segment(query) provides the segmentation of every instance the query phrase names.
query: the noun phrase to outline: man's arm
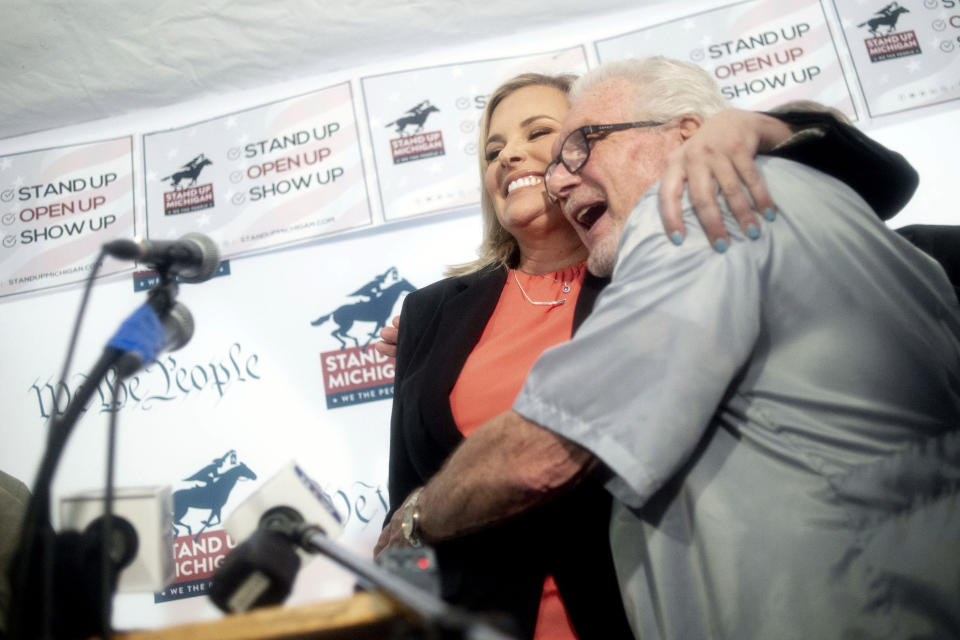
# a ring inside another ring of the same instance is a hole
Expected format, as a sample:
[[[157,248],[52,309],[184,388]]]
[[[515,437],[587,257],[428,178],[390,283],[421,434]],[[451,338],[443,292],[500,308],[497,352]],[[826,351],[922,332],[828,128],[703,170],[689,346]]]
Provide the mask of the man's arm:
[[[460,445],[441,470],[430,481],[419,496],[419,533],[425,542],[432,543],[459,536],[494,525],[559,496],[577,484],[596,464],[596,460],[586,449],[527,420],[513,411],[508,411],[488,421]],[[374,550],[376,555],[389,546],[402,546],[407,543],[400,529],[403,511],[401,506],[385,528]]]

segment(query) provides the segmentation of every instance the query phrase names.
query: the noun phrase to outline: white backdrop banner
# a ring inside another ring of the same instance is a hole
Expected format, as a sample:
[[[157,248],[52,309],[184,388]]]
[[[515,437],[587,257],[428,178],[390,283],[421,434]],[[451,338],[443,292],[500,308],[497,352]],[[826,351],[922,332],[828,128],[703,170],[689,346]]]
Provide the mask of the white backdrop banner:
[[[201,230],[216,240],[226,258],[370,224],[371,218],[350,84],[345,83],[325,89],[176,129],[144,135],[147,232],[153,238],[172,238],[189,229]]]
[[[220,616],[206,597],[211,574],[234,545],[221,526],[232,510],[292,458],[331,495],[345,522],[342,544],[368,558],[385,513],[393,363],[370,349],[379,328],[399,311],[405,295],[442,277],[443,266],[471,261],[481,238],[477,154],[478,120],[494,86],[519,72],[582,73],[594,61],[591,41],[601,62],[636,55],[664,54],[704,65],[735,105],[762,110],[792,99],[815,99],[855,117],[854,99],[876,115],[957,98],[956,37],[960,35],[959,0],[913,0],[873,5],[836,0],[861,84],[845,81],[831,29],[837,21],[817,0],[750,0],[682,17],[685,5],[660,3],[654,17],[614,21],[582,32],[576,23],[544,41],[519,31],[520,49],[498,46],[445,57],[441,54],[304,81],[272,98],[300,94],[269,103],[250,94],[230,103],[178,105],[145,115],[0,143],[0,407],[0,468],[30,484],[40,460],[48,417],[66,409],[54,400],[60,387],[72,398],[109,338],[158,277],[127,273],[131,267],[108,260],[94,290],[72,370],[62,382],[57,377],[80,293],[76,284],[88,273],[100,243],[118,237],[172,238],[193,230],[208,233],[227,257],[213,280],[180,288],[180,298],[197,320],[194,340],[122,383],[116,403],[108,396],[113,374],[98,387],[68,446],[54,484],[54,497],[103,486],[106,424],[113,411],[119,417],[117,486],[171,485],[176,509],[176,577],[159,593],[119,595],[114,620],[119,628],[162,626]],[[918,222],[949,213],[950,154],[954,113],[948,105],[894,120],[902,127],[882,141],[924,163],[929,194]],[[300,572],[290,604],[349,595],[354,579],[327,561],[315,560]],[[52,149],[61,139],[80,144]]]
[[[131,137],[41,150],[0,157],[0,278],[0,297],[83,281],[90,274],[103,242],[116,238],[134,234],[134,210]],[[128,265],[109,259],[99,273],[106,275],[129,269]]]
[[[385,219],[391,220],[454,209],[478,203],[480,198],[477,150],[479,120],[490,92],[503,81],[522,72],[563,73],[582,74],[588,68],[583,47],[541,54],[438,66],[361,78],[380,191],[380,199]]]
[[[955,0],[906,0],[889,3],[880,1],[867,4],[858,0],[834,0],[869,113],[873,117],[960,98],[960,4]]]
[[[194,314],[197,326],[192,342],[121,383],[116,406],[108,392],[115,375],[99,385],[65,452],[53,489],[56,496],[103,486],[105,434],[109,413],[115,409],[119,420],[117,486],[170,485],[173,489],[177,535],[175,581],[161,593],[119,595],[115,615],[120,626],[162,626],[186,619],[213,618],[219,614],[206,597],[210,575],[236,541],[227,538],[221,523],[240,502],[292,458],[329,493],[345,522],[342,544],[367,558],[386,514],[386,484],[393,364],[364,345],[384,319],[398,313],[405,293],[439,279],[442,266],[469,258],[480,234],[478,215],[456,216],[414,228],[385,227],[283,251],[231,260],[230,274],[200,284],[180,286],[180,299]],[[30,482],[42,449],[46,421],[53,412],[59,369],[80,292],[73,288],[18,302],[18,313],[0,313],[4,360],[20,364],[0,368],[0,386],[4,391],[4,420],[0,422],[0,468]],[[127,276],[95,286],[74,366],[65,382],[68,399],[86,379],[85,373],[123,318],[144,301],[144,294],[135,292]],[[314,562],[300,573],[291,603],[347,595],[352,587],[352,577],[324,562]],[[335,310],[351,309],[349,327]]]
[[[634,57],[660,55],[693,62],[707,69],[714,77],[726,98],[736,107],[763,110],[791,100],[808,99],[839,109],[853,119],[857,116],[823,9],[818,0],[755,0],[697,14],[596,42],[596,49],[601,62]]]

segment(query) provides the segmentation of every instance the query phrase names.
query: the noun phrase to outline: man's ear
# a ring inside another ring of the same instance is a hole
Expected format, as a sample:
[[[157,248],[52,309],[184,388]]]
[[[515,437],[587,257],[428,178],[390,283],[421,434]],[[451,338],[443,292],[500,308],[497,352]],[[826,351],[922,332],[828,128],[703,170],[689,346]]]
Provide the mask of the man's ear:
[[[686,114],[681,116],[676,127],[681,137],[684,142],[696,133],[702,125],[704,121],[702,117],[696,114]]]

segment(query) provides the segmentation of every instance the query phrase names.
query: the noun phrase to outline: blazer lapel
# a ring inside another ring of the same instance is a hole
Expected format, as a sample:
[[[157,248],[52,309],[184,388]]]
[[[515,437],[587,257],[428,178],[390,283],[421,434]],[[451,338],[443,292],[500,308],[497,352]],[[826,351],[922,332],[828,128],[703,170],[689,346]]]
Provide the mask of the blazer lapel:
[[[591,312],[594,306],[597,297],[602,290],[610,281],[610,277],[602,277],[594,276],[588,271],[585,276],[583,284],[577,302],[574,314],[572,329],[572,335],[576,333],[582,323]]]

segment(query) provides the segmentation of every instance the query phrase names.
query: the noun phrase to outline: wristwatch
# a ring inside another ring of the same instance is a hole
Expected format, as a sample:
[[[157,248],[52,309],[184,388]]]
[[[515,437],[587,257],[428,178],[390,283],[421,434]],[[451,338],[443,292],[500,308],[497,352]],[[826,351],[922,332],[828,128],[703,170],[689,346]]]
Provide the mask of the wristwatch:
[[[404,504],[403,507],[401,523],[401,531],[407,543],[414,547],[419,547],[422,543],[420,538],[419,523],[420,512],[418,503],[423,487],[419,487],[412,492]]]

